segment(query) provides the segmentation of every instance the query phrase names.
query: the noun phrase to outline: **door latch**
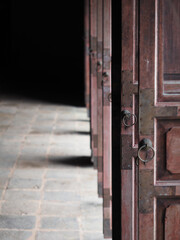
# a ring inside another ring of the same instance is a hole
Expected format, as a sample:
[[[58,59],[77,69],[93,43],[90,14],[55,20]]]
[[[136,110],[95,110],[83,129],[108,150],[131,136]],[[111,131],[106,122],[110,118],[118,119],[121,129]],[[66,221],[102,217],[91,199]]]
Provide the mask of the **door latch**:
[[[137,122],[137,117],[136,115],[131,113],[127,110],[123,110],[121,113],[122,119],[122,121],[125,127],[130,127],[136,124]]]
[[[152,143],[150,139],[145,138],[141,140],[139,144],[138,155],[138,159],[145,163],[146,163],[150,161],[154,158],[155,154],[155,151],[153,147],[152,148]]]

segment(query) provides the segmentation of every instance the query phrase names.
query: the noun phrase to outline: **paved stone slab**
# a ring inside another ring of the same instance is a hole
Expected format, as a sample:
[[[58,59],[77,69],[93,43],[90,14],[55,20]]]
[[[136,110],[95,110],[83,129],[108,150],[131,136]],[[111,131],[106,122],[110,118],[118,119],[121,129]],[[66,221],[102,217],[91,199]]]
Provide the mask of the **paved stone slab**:
[[[9,229],[33,229],[35,226],[35,222],[36,218],[33,216],[8,216],[0,215],[0,228]]]
[[[40,157],[34,157],[36,158],[29,157],[23,160],[18,160],[16,167],[22,169],[38,169],[36,168],[42,169],[48,166],[47,165],[46,157],[42,157],[44,156]]]
[[[47,152],[47,147],[49,146],[39,146],[39,148],[36,144],[32,143],[31,144],[25,145],[21,151],[21,155],[20,155],[19,159],[23,160],[26,159],[26,158],[31,156],[31,160],[34,157],[41,157],[45,156]]]
[[[0,111],[0,115],[2,113],[15,114],[17,110],[17,107],[13,106],[11,106],[1,105]]]
[[[0,168],[3,169],[5,168],[6,169],[14,168],[13,167],[16,161],[14,160],[15,161],[10,161],[6,160],[6,161],[2,159],[1,161],[0,159]]]
[[[43,173],[42,169],[39,168],[37,169],[34,168],[32,172],[32,168],[28,169],[17,169],[19,168],[15,169],[13,176],[13,178],[19,178],[23,179],[21,178],[32,179],[42,179]]]
[[[4,178],[0,177],[0,189],[4,189],[5,186],[8,180],[8,178]]]
[[[19,190],[6,190],[5,196],[4,199],[10,201],[8,200],[16,201],[21,199],[24,200],[40,200],[41,196],[41,192],[38,189],[33,191],[26,190],[22,190],[23,189]]]
[[[59,203],[47,202],[43,202],[41,206],[41,215],[58,216],[65,217],[65,218],[70,217],[72,217],[70,218],[79,216],[81,212],[80,213],[81,209],[80,206],[81,206],[80,202],[66,203]]]
[[[46,179],[58,179],[58,180],[62,178],[64,179],[65,178],[69,178],[73,180],[73,182],[75,178],[76,180],[79,175],[79,169],[75,167],[73,168],[69,171],[70,170],[66,168],[56,169],[48,169],[47,173],[46,174]]]
[[[104,240],[103,234],[102,233],[98,233],[84,232],[83,235],[83,240]]]
[[[78,179],[73,179],[76,180],[76,181],[72,181],[72,179],[68,178],[62,179],[61,177],[61,180],[50,180],[46,181],[44,189],[47,190],[52,190],[69,191],[78,191],[79,187],[77,184],[77,180]]]
[[[0,169],[0,177],[3,178],[8,178],[9,174],[10,174],[10,170],[8,169]]]
[[[48,133],[46,136],[43,134],[30,134],[27,136],[26,137],[24,141],[24,144],[29,146],[30,145],[33,143],[35,145],[40,145],[40,146],[42,145],[47,147],[48,143],[49,145],[50,136]]]
[[[97,216],[93,217],[89,217],[87,216],[85,217],[83,216],[81,221],[82,223],[82,227],[83,231],[93,231],[91,232],[96,231],[102,233],[102,218],[100,216],[96,217]]]
[[[9,162],[13,161],[12,162],[16,161],[16,160],[18,156],[18,150],[16,155],[15,153],[10,151],[10,147],[9,149],[7,148],[5,149],[1,148],[0,153],[0,161],[3,162]]]
[[[101,217],[103,216],[102,207],[102,201],[82,201],[81,204],[81,210],[82,216],[96,217],[97,216]]]
[[[70,231],[72,232],[68,231],[54,232],[41,232],[41,231],[37,233],[36,240],[62,240],[60,239],[65,240],[77,240],[81,239],[79,237],[79,233],[78,231],[74,232],[76,231]]]
[[[14,231],[10,230],[12,231],[7,230],[9,231],[5,230],[0,230],[0,239],[3,240],[29,240],[32,234],[32,232],[30,231]]]
[[[42,181],[37,179],[24,179],[16,178],[12,178],[8,186],[8,189],[40,189],[42,184]]]
[[[68,230],[72,231],[75,230],[79,230],[79,227],[78,222],[76,218],[69,218],[53,217],[42,217],[41,222],[41,228],[44,229],[53,229]]]
[[[57,191],[46,191],[44,194],[44,200],[48,201],[65,202],[75,202],[80,201],[80,196],[77,192],[73,192]]]
[[[17,201],[6,201],[2,203],[1,211],[0,211],[2,215],[22,215],[20,216],[29,215],[35,215],[37,211],[39,206],[39,202],[30,200],[32,201],[22,199],[21,201],[21,199]]]
[[[57,105],[28,100],[22,98],[18,99],[8,99],[4,98],[0,103],[0,198],[6,182],[10,180],[7,188],[1,200],[0,225],[0,240],[60,240],[102,240],[102,199],[97,198],[97,173],[93,168],[91,161],[90,141],[89,132],[90,124],[86,109],[69,106]]]

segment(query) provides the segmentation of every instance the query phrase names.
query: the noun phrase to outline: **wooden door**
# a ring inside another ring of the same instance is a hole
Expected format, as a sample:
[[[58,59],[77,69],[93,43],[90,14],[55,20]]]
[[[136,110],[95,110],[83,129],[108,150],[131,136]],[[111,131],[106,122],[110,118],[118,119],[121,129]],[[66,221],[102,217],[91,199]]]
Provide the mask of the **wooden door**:
[[[88,113],[88,116],[90,116],[90,57],[89,53],[90,45],[90,20],[89,22],[90,18],[89,0],[85,0],[84,3],[84,39],[85,37],[84,46],[84,70],[85,88],[85,102]]]
[[[112,198],[111,175],[111,162],[112,158],[111,133],[111,0],[104,0],[103,3],[103,60],[103,209],[104,209],[103,213],[104,217],[104,237],[111,237],[112,225],[112,215],[111,211],[112,205]]]
[[[97,0],[90,0],[90,57],[90,81],[91,109],[91,140],[92,156],[92,160],[94,164],[94,167],[97,168],[97,156],[98,158],[97,151],[97,142],[98,144],[97,138],[98,140],[97,134],[98,130],[97,129]]]
[[[180,126],[180,27],[180,2],[177,0],[122,0],[122,68],[121,83],[122,87],[121,102],[122,117],[121,140],[122,153],[121,158],[121,221],[122,239],[127,240],[133,239],[140,240],[163,240],[180,239]]]
[[[98,0],[97,11],[97,117],[98,137],[98,150],[97,148],[98,154],[97,166],[98,168],[98,193],[99,197],[102,197],[103,193],[103,130],[102,132],[103,126],[103,119],[102,110],[103,106],[102,101],[103,101],[102,94],[102,64],[103,58],[102,60],[103,50],[103,34],[102,30],[103,24],[103,0]]]

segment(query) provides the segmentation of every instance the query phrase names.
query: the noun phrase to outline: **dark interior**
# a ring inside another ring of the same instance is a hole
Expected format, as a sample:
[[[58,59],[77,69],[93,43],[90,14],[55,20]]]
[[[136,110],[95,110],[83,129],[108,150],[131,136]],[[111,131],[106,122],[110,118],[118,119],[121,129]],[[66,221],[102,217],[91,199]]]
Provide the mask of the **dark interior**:
[[[69,104],[84,105],[84,28],[83,16],[84,12],[83,0],[75,1],[51,1],[33,0],[29,1],[19,0],[1,0],[0,5],[1,30],[0,59],[0,63],[1,85],[0,90],[1,94],[21,95],[22,96],[61,103]]]

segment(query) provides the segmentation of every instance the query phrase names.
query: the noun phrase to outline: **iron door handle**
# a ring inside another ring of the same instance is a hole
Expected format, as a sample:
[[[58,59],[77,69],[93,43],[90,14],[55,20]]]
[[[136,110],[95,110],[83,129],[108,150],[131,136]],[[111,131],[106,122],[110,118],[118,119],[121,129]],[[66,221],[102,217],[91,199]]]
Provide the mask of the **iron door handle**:
[[[121,113],[122,117],[122,121],[125,127],[130,127],[136,124],[137,122],[137,117],[136,115],[131,113],[127,110],[123,110]],[[131,120],[130,125],[128,122]]]
[[[155,151],[153,147],[152,148],[152,143],[150,139],[145,138],[141,140],[139,144],[138,155],[138,159],[145,163],[149,162],[150,161],[154,158],[155,154]],[[142,158],[141,154],[143,151],[146,155],[145,158]],[[148,151],[152,152],[151,153],[151,154],[149,157]]]

